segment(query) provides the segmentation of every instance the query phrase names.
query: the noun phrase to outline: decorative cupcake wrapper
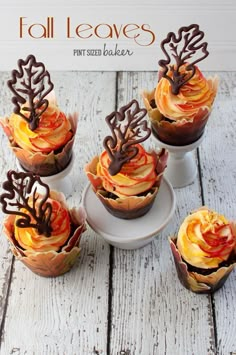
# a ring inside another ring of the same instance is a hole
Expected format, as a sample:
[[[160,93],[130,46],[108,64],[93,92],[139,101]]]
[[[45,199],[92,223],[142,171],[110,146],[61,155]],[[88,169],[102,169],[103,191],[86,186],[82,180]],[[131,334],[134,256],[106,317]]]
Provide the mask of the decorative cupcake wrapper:
[[[152,126],[152,130],[154,135],[163,142],[172,145],[181,146],[190,144],[196,141],[201,137],[204,132],[205,127],[207,122],[210,115],[210,112],[208,108],[200,108],[194,118],[190,121],[184,118],[181,120],[169,122],[170,121],[163,120],[163,116],[158,109],[151,106],[151,102],[155,102],[155,88],[152,92],[143,91],[143,100],[149,116]]]
[[[150,191],[146,196],[132,196],[125,198],[120,198],[114,199],[107,197],[108,193],[104,190],[97,190],[96,193],[97,196],[100,200],[109,213],[110,213],[116,217],[123,219],[132,219],[140,217],[146,214],[151,208],[153,204],[159,189],[158,187],[153,187]]]
[[[16,251],[16,248],[12,248],[13,253],[20,261],[34,273],[40,276],[47,277],[54,277],[62,275],[68,272],[72,268],[76,261],[78,257],[80,252],[80,248],[74,246],[70,252],[63,252],[57,253],[52,251],[44,253],[36,253],[31,255],[27,257],[23,256],[19,256]]]
[[[216,291],[223,286],[229,275],[236,265],[236,253],[234,253],[234,257],[230,261],[229,265],[220,267],[215,271],[206,275],[201,274],[198,272],[188,271],[188,265],[182,258],[176,246],[177,238],[169,238],[169,241],[174,260],[178,276],[179,279],[183,286],[192,291],[196,293],[212,293]]]
[[[21,148],[14,142],[10,129],[7,118],[2,119],[1,123],[5,132],[8,137],[11,148],[16,157],[23,168],[27,171],[32,172],[41,176],[48,176],[56,174],[62,171],[67,167],[70,162],[72,155],[72,150],[75,138],[77,127],[78,117],[78,113],[68,114],[68,120],[70,121],[73,133],[72,137],[58,153],[53,152],[53,151],[47,154],[39,152],[33,153],[35,152],[28,151]]]
[[[97,155],[90,163],[86,165],[85,170],[87,176],[90,181],[94,191],[109,213],[119,218],[126,219],[131,219],[139,217],[147,213],[151,208],[158,193],[162,178],[166,165],[168,155],[167,151],[163,150],[160,154],[157,154],[158,158],[161,156],[159,160],[156,168],[157,174],[156,182],[147,194],[142,196],[136,196],[118,197],[115,199],[109,197],[109,193],[103,188],[102,182],[102,178],[96,175],[97,170],[97,166],[99,159]]]
[[[14,237],[14,225],[15,215],[9,215],[4,222],[4,231],[11,245],[11,249],[16,258],[23,262],[32,272],[41,276],[48,277],[54,277],[59,276],[69,271],[74,264],[80,252],[79,245],[82,233],[86,230],[85,222],[86,216],[84,209],[80,207],[79,209],[74,208],[68,211],[74,228],[73,232],[65,245],[61,249],[59,252],[54,251],[38,252],[27,251],[21,248],[17,243]],[[66,206],[63,194],[51,191],[50,196],[60,202],[62,205]]]

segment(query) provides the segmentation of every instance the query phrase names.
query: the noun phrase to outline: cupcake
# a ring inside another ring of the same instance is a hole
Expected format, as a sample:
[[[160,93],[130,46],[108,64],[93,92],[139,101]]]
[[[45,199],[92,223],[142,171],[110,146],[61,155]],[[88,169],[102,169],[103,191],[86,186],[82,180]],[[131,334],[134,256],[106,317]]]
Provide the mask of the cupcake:
[[[159,61],[160,68],[159,75],[159,80],[155,89],[150,92],[144,90],[143,95],[144,103],[147,109],[152,126],[153,133],[158,139],[167,144],[179,146],[191,144],[200,138],[203,133],[211,111],[218,87],[218,77],[212,77],[206,78],[196,64],[207,57],[209,53],[207,49],[208,44],[202,41],[204,34],[196,23],[189,26],[180,28],[177,35],[171,31],[161,43],[161,48],[166,58]]]
[[[47,176],[56,174],[65,169],[68,165],[72,157],[72,148],[77,127],[78,114],[69,115],[67,116],[58,107],[53,89],[54,86],[50,78],[50,74],[46,71],[43,63],[37,62],[33,55],[29,55],[24,62],[21,58],[18,62],[18,70],[12,70],[12,79],[8,81],[8,86],[13,94],[12,102],[14,105],[14,112],[8,117],[0,119],[0,123],[4,130],[9,140],[10,146],[23,169],[27,171],[35,173],[41,176]]]
[[[170,244],[179,278],[182,284],[187,288],[197,293],[208,293],[213,292],[220,288],[224,283],[236,264],[236,224],[227,220],[224,216],[206,207],[202,207],[185,218],[179,230],[177,238],[170,238]]]
[[[79,254],[80,250],[79,246],[81,235],[85,230],[85,211],[81,208],[75,208],[69,209],[65,202],[64,195],[55,191],[50,191],[48,185],[44,184],[39,177],[30,172],[26,173],[22,172],[8,171],[7,176],[8,180],[3,183],[3,189],[7,191],[0,196],[0,200],[3,212],[8,215],[4,221],[4,231],[10,243],[12,251],[16,258],[23,262],[29,269],[40,276],[53,277],[61,275],[69,271],[74,264]]]
[[[151,132],[144,117],[148,111],[140,108],[137,100],[132,101],[106,117],[106,122],[111,131],[111,135],[106,137],[103,142],[105,150],[99,156],[95,156],[90,163],[85,166],[85,171],[94,191],[107,210],[113,215],[119,218],[128,219],[136,218],[141,216],[148,212],[152,206],[159,189],[163,173],[166,166],[168,154],[164,149],[159,152],[147,152],[141,144],[150,136]]]

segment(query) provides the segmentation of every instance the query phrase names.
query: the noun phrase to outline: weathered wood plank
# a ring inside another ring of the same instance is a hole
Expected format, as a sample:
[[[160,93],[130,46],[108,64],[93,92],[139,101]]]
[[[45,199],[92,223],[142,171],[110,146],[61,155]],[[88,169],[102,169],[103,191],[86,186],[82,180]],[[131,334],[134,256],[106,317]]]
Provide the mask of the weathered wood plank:
[[[114,249],[113,290],[112,307],[112,317],[110,351],[112,355],[121,354],[182,354],[214,354],[214,329],[211,308],[210,296],[202,295],[196,295],[183,288],[178,279],[167,240],[168,236],[177,232],[180,221],[193,209],[202,205],[199,183],[197,179],[193,184],[183,189],[176,189],[177,205],[175,216],[170,224],[152,243],[141,249],[133,251],[125,251]],[[118,83],[118,107],[127,103],[130,99],[135,98],[141,103],[140,93],[143,88],[152,89],[156,82],[157,73],[120,73]],[[150,146],[155,146],[154,138],[150,144]]]
[[[106,353],[107,335],[107,319],[109,276],[109,246],[89,228],[81,240],[81,254],[77,264],[69,274],[53,279],[47,279],[34,275],[19,262],[15,263],[2,341],[1,354],[87,354]],[[63,109],[68,112],[78,109],[80,113],[80,117],[75,148],[76,157],[71,177],[74,192],[67,202],[71,205],[79,205],[82,190],[87,182],[83,169],[84,164],[96,153],[103,119],[106,114],[114,109],[115,101],[115,73],[90,73],[68,72],[66,73],[53,73],[52,77],[59,96],[58,101]]]
[[[158,237],[154,242],[142,249],[134,251],[113,250],[112,294],[110,334],[110,354],[172,354],[215,354],[215,346],[212,305],[210,297],[203,295],[196,295],[184,289],[178,281],[167,241],[168,235],[176,233],[180,222],[188,212],[202,204],[200,186],[197,179],[194,184],[183,189],[175,190],[177,198],[177,209],[171,224]],[[17,261],[14,266],[0,353],[29,354],[79,354],[105,354],[107,345],[107,324],[109,269],[109,246],[89,228],[81,242],[82,252],[75,268],[65,276],[54,279],[45,279],[34,275]],[[77,154],[71,177],[74,192],[67,202],[71,205],[78,204],[86,181],[83,171],[84,163],[101,149],[101,141],[107,129],[103,118],[115,108],[115,73],[71,73],[53,73],[53,80],[60,97],[60,104],[68,113],[77,109],[81,112],[75,147]],[[220,92],[200,151],[204,196],[206,204],[224,213],[230,217],[235,218],[235,133],[233,129],[235,121],[235,112],[234,108],[236,73],[227,74],[223,73]],[[224,288],[215,294],[213,307],[215,311],[219,354],[235,352],[235,275],[235,271],[230,277]],[[140,92],[144,88],[152,88],[156,81],[156,73],[120,73],[119,78],[118,105],[126,104],[131,98],[136,98],[141,102]],[[5,238],[0,238],[0,305],[6,305],[6,296],[10,267],[12,258]],[[6,171],[14,166],[14,158],[9,152],[6,138],[1,134],[0,182],[5,177]],[[9,92],[4,88],[7,74],[1,74],[3,84],[2,106],[2,114],[10,113],[11,109]],[[229,118],[231,123],[221,126],[220,117]],[[0,322],[5,308],[0,307]],[[156,145],[153,139],[148,144],[151,148]],[[224,147],[217,143],[224,141]]]
[[[235,130],[236,124],[236,72],[230,73],[220,73],[220,87],[215,107],[210,118],[205,138],[200,150],[202,172],[202,176],[205,204],[228,217],[230,220],[236,220],[236,192],[235,188],[236,178],[236,134]],[[235,269],[227,281],[224,287],[214,294],[214,306],[216,319],[218,348],[218,353],[222,355],[236,353],[236,320],[235,316],[236,312],[236,274]]]
[[[3,325],[3,318],[5,311],[6,302],[9,284],[11,276],[11,269],[13,261],[12,255],[9,249],[8,243],[2,232],[2,223],[0,223],[0,236],[1,234],[0,243],[0,338],[1,336],[1,329]],[[5,176],[2,172],[9,169],[15,165],[15,159],[13,154],[7,146],[8,142],[4,134],[2,129],[0,127],[0,185],[5,180]],[[6,82],[9,78],[9,73],[5,72],[0,72],[0,84],[1,88],[0,103],[1,112],[0,113],[1,117],[3,117],[11,112],[12,108],[11,99],[11,94],[7,87]],[[3,217],[2,211],[0,207],[0,221],[2,221]]]

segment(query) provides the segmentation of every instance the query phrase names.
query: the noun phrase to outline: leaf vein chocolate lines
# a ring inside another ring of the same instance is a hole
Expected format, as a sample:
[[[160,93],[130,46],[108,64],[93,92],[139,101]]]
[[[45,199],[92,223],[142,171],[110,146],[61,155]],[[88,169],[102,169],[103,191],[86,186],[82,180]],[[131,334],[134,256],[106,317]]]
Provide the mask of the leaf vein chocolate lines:
[[[7,174],[8,180],[3,183],[3,189],[9,192],[0,195],[0,203],[2,203],[2,209],[4,213],[22,216],[23,218],[18,219],[16,222],[17,227],[24,228],[33,227],[31,228],[36,228],[40,235],[44,233],[48,238],[51,234],[52,230],[50,223],[50,219],[52,214],[52,205],[47,201],[49,196],[49,189],[48,185],[44,184],[38,176],[33,177],[31,173],[18,173],[14,171],[9,171]],[[37,204],[38,197],[36,184],[41,185],[45,190],[45,195],[41,199],[39,203]],[[17,210],[12,210],[8,208],[8,206],[17,207]],[[32,216],[35,223],[31,222],[30,214]],[[31,214],[24,213],[22,210],[26,210]],[[33,193],[32,199],[30,199],[30,194]],[[10,200],[17,201],[15,202],[6,202]],[[31,200],[31,205],[30,206],[29,199]]]
[[[143,119],[147,113],[147,109],[140,109],[138,102],[136,100],[132,100],[129,104],[121,108],[119,112],[115,111],[106,117],[106,122],[112,132],[112,136],[105,137],[103,144],[106,150],[111,161],[108,170],[111,175],[116,175],[121,169],[124,164],[134,158],[138,153],[138,148],[133,145],[140,143],[144,141],[150,136],[151,132],[147,125],[147,121]],[[142,131],[146,132],[146,136],[142,136]],[[137,137],[139,139],[134,139]]]
[[[25,61],[19,58],[18,63],[19,71],[15,70],[12,71],[12,79],[8,81],[8,85],[10,89],[14,95],[12,101],[15,106],[14,112],[19,115],[28,122],[31,130],[34,131],[38,127],[39,121],[40,116],[45,112],[48,107],[48,100],[44,98],[52,91],[54,86],[50,78],[50,74],[46,70],[44,64],[36,61],[35,57],[33,55],[29,55]],[[20,104],[24,104],[28,103],[29,107],[25,106],[21,107]],[[45,88],[44,81],[48,83],[48,88]],[[28,112],[31,114],[29,116],[24,114],[24,112]],[[27,101],[25,97],[29,98]],[[23,94],[25,95],[20,95],[19,93]]]
[[[178,37],[172,31],[168,34],[166,39],[161,42],[161,47],[163,51],[167,58],[166,60],[161,60],[157,63],[164,69],[161,75],[167,79],[170,83],[172,88],[172,94],[177,95],[181,87],[187,82],[195,75],[196,69],[195,64],[204,59],[210,54],[207,50],[207,42],[199,43],[204,37],[204,32],[199,30],[199,26],[197,24],[193,24],[187,27],[181,27],[178,32]],[[185,69],[188,73],[185,72],[181,73],[180,68],[199,50],[202,50],[203,54],[200,58],[195,59],[192,63],[188,63]],[[172,72],[172,76],[168,75],[169,65],[171,61],[170,55],[168,53],[165,47],[168,43],[171,53],[176,62],[176,66],[170,66],[170,71]],[[181,43],[183,39],[184,41],[182,49],[178,52],[178,45],[182,44]]]

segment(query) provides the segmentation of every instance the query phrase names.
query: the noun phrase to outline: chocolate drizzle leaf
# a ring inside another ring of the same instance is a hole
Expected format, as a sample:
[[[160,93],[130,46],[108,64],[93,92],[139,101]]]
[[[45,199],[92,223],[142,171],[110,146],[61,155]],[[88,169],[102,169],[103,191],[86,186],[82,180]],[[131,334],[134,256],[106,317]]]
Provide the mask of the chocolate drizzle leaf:
[[[129,161],[137,155],[138,149],[135,145],[144,141],[149,137],[151,133],[151,129],[147,125],[147,121],[143,119],[147,112],[147,109],[141,109],[137,101],[133,99],[130,103],[125,106],[121,107],[120,111],[115,111],[106,117],[106,121],[112,133],[112,136],[108,136],[104,138],[103,145],[107,152],[110,159],[109,172],[112,175],[116,175],[121,169],[124,164]],[[142,135],[144,131],[145,135]]]
[[[50,224],[50,220],[52,212],[52,205],[47,200],[50,194],[49,187],[41,181],[40,177],[29,173],[10,171],[8,171],[7,176],[8,180],[3,183],[3,189],[7,191],[0,196],[0,202],[2,206],[3,213],[21,216],[22,218],[18,219],[16,223],[17,227],[24,228],[32,227],[37,229],[38,233],[50,237],[52,230]],[[39,195],[37,191],[37,184],[43,186],[45,189],[45,195],[40,197],[38,202]],[[29,214],[23,212],[22,209],[28,210]],[[34,222],[31,221],[30,214],[32,218]]]
[[[187,27],[181,27],[178,31],[177,37],[174,32],[170,32],[167,36],[161,43],[161,48],[165,55],[167,59],[163,59],[158,62],[163,69],[160,76],[166,78],[170,82],[173,94],[176,95],[179,93],[180,88],[184,85],[194,76],[196,69],[195,64],[204,59],[208,56],[209,52],[207,50],[207,42],[201,42],[204,37],[204,32],[199,29],[199,25],[193,24]],[[197,52],[201,54],[196,59],[191,62],[190,61]],[[171,54],[175,61],[175,65],[170,65],[171,61],[170,54]],[[188,64],[185,68],[185,72],[181,72],[181,68],[184,64]],[[169,70],[172,72],[172,76],[167,75]],[[170,52],[168,55],[168,49]]]
[[[44,98],[51,92],[54,86],[50,78],[50,74],[46,70],[44,64],[36,61],[36,59],[33,55],[29,55],[24,62],[21,58],[18,62],[19,70],[12,70],[12,79],[8,81],[8,86],[14,95],[12,101],[15,106],[14,111],[16,114],[20,116],[28,122],[29,126],[32,131],[38,127],[40,116],[44,113],[48,106],[48,100]]]

